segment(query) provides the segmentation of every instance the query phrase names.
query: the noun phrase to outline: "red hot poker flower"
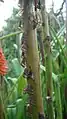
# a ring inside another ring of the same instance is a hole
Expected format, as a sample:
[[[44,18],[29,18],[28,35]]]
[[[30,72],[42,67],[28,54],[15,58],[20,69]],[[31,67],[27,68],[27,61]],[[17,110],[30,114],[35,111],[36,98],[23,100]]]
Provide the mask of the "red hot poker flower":
[[[0,74],[1,76],[6,75],[8,69],[7,65],[7,61],[6,60],[4,54],[2,50],[2,48],[0,48]]]

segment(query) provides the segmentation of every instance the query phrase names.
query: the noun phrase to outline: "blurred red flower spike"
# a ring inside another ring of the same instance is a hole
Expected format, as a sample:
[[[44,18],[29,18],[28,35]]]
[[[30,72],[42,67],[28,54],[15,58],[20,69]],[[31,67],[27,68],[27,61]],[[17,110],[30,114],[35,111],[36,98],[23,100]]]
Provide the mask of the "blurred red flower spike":
[[[8,69],[7,64],[7,62],[5,58],[4,54],[2,50],[2,48],[0,48],[0,75],[3,75],[1,76],[6,75]]]

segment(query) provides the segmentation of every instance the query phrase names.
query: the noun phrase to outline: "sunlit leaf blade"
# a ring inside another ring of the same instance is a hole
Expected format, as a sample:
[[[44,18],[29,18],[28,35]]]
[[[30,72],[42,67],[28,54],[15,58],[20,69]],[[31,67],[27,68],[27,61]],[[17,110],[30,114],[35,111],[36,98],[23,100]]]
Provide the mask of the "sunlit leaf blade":
[[[17,77],[18,75],[19,77],[20,73],[23,73],[23,69],[20,64],[17,58],[16,58],[12,60],[12,64],[14,71]]]

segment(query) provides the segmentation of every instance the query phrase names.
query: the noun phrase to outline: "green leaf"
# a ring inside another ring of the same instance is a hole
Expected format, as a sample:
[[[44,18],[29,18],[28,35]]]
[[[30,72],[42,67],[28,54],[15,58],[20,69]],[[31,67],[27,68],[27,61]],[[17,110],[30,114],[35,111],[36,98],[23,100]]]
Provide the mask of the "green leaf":
[[[16,117],[16,107],[14,106],[15,107],[12,106],[7,108],[7,113],[8,119],[15,119]]]
[[[44,71],[46,71],[46,68],[42,65],[40,65],[40,68]]]
[[[24,103],[23,99],[18,99],[16,102],[17,111],[16,115],[16,119],[25,119],[24,116],[25,118],[24,111],[25,103]]]
[[[15,119],[16,117],[16,107],[15,107],[13,108],[12,108],[11,112],[12,110],[12,119]]]
[[[52,77],[54,81],[58,81],[58,75],[57,75],[52,72]],[[46,68],[42,65],[40,65],[41,70],[46,71]]]
[[[60,29],[57,34],[58,38],[62,36],[65,31],[65,23]]]
[[[19,97],[22,93],[24,88],[26,87],[27,83],[26,79],[22,76],[24,75],[21,75],[18,79],[18,88],[17,89]]]
[[[17,77],[18,75],[19,77],[20,73],[24,73],[22,72],[24,71],[19,62],[17,58],[16,58],[12,60],[12,65],[14,69],[14,71]]]
[[[7,108],[7,113],[8,119],[12,119],[11,112],[11,108]]]
[[[14,78],[8,77],[7,80],[10,84],[11,85],[15,84],[18,79],[16,78]]]
[[[13,87],[12,85],[8,95],[4,101],[5,101],[5,103],[8,101],[13,94],[16,89],[16,92],[20,97],[22,93],[24,88],[26,87],[27,83],[23,76],[23,74],[21,74],[18,78],[15,84],[13,84]]]

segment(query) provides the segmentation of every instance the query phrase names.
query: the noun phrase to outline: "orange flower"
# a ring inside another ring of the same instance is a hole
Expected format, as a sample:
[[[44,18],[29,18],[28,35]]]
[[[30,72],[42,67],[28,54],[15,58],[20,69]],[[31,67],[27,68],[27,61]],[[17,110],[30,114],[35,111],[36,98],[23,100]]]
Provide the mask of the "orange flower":
[[[0,48],[0,74],[1,76],[6,75],[8,69],[7,65],[7,62],[3,53],[2,48]]]

